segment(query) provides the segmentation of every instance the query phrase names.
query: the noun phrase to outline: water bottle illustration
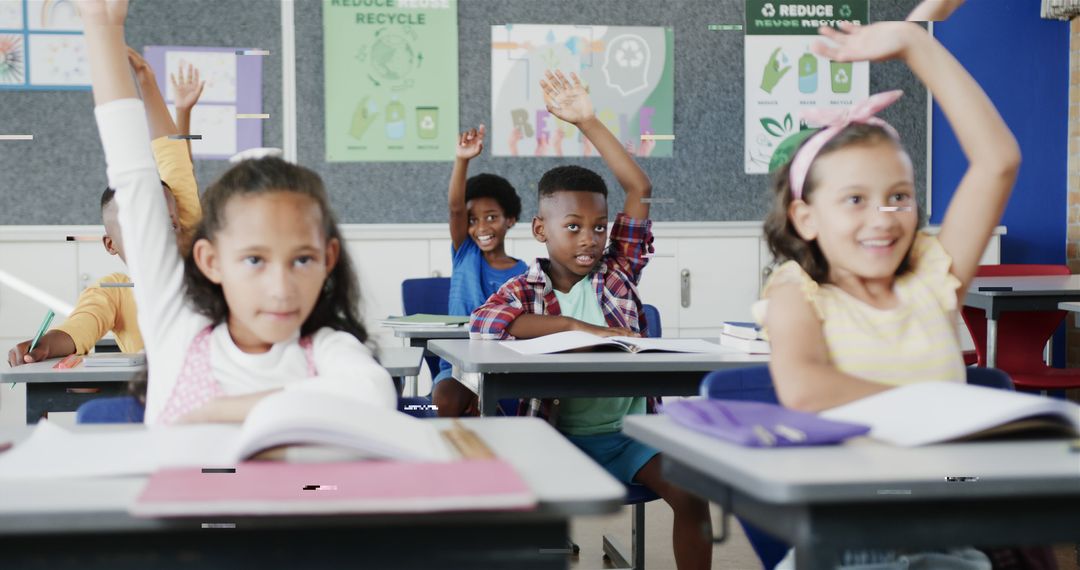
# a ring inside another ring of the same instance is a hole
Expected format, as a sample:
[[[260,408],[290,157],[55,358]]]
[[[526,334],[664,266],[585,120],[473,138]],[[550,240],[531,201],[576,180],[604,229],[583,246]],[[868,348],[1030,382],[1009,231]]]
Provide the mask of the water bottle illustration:
[[[387,138],[394,140],[404,138],[406,131],[406,124],[405,117],[406,111],[405,106],[395,98],[388,103],[385,110],[386,132]]]
[[[853,64],[850,62],[844,62],[830,61],[831,88],[833,93],[850,93],[852,84],[852,78]]]
[[[800,57],[799,62],[798,79],[799,91],[803,93],[813,93],[817,91],[818,85],[818,62],[816,57],[808,51]]]

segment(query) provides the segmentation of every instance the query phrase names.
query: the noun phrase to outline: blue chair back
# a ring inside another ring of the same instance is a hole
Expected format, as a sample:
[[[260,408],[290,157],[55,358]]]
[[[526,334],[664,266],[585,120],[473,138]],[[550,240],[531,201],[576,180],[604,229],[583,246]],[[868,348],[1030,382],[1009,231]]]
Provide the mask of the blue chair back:
[[[99,398],[83,403],[76,409],[76,424],[121,423],[143,423],[145,408],[132,396],[121,396],[117,397]]]
[[[424,278],[407,279],[402,282],[402,291],[403,307],[405,315],[410,315],[420,313],[442,315],[448,314],[448,302],[450,286],[450,278],[438,277]],[[425,359],[433,379],[439,373],[439,357],[428,355]]]
[[[646,321],[646,337],[653,338],[660,338],[662,335],[662,325],[659,311],[654,305],[644,304],[642,306]]]
[[[1001,370],[996,368],[972,367],[966,367],[968,384],[1000,389],[1011,391],[1015,389],[1013,383],[1008,374]]]

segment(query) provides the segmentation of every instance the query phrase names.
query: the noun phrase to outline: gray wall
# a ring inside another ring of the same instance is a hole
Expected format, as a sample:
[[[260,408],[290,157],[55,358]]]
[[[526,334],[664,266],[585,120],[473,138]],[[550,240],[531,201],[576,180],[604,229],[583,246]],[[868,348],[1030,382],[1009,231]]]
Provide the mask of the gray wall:
[[[674,198],[674,204],[654,204],[653,218],[670,221],[761,220],[767,208],[767,177],[743,175],[743,35],[736,31],[708,31],[708,24],[742,23],[743,0],[459,0],[460,120],[462,127],[490,121],[490,26],[508,23],[543,23],[671,26],[675,34],[675,157],[644,160],[658,198]],[[34,142],[0,142],[0,224],[100,224],[96,203],[105,182],[103,158],[92,115],[92,101],[89,92],[0,92],[0,133],[34,133]],[[341,221],[354,223],[439,222],[445,221],[445,191],[451,163],[326,163],[324,134],[322,0],[297,0],[296,17],[298,144],[300,162],[318,171],[324,178]],[[145,44],[259,47],[272,50],[264,62],[264,109],[272,118],[264,123],[264,146],[283,146],[280,123],[281,105],[280,15],[278,4],[269,0],[141,0],[132,4],[127,41],[139,50]],[[914,160],[921,199],[925,193],[926,91],[902,64],[891,62],[872,66],[871,92],[901,88],[907,95],[881,115],[899,130]],[[536,211],[532,192],[544,171],[569,159],[602,172],[613,189],[618,188],[599,158],[494,158],[486,154],[471,163],[471,173],[490,171],[506,176],[522,193],[526,220]],[[870,0],[871,20],[902,19],[918,0]],[[203,188],[228,166],[224,161],[197,161],[196,172]],[[621,194],[612,193],[611,209],[621,208]]]

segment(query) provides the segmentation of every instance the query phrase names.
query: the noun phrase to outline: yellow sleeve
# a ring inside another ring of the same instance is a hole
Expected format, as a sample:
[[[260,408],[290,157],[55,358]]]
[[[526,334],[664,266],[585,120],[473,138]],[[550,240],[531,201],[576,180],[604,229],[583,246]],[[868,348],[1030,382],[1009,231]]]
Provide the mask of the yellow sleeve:
[[[952,259],[936,237],[923,232],[918,232],[910,252],[911,274],[924,281],[935,296],[939,304],[947,311],[952,311],[958,308],[957,290],[961,287],[961,282],[951,271]]]
[[[762,299],[754,303],[751,308],[755,323],[762,327],[763,336],[768,339],[768,332],[764,322],[768,305],[768,296],[771,289],[779,284],[795,283],[799,284],[800,288],[815,314],[820,319],[824,319],[823,313],[818,303],[817,296],[820,287],[796,261],[788,260],[772,271],[762,291]]]
[[[88,353],[100,339],[113,329],[120,311],[119,288],[104,288],[99,285],[105,282],[129,282],[130,278],[123,274],[115,273],[103,278],[82,292],[72,313],[63,323],[55,328],[68,334],[73,340],[76,347],[76,354],[83,355]]]
[[[186,235],[200,221],[202,213],[198,187],[185,140],[160,137],[151,142],[160,177],[171,189],[176,202],[178,219],[182,230]]]

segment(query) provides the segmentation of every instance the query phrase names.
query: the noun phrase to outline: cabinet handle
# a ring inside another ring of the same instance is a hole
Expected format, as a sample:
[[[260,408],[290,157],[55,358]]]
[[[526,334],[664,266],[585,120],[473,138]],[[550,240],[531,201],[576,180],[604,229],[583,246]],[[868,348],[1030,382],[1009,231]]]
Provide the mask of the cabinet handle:
[[[681,272],[681,306],[687,309],[690,305],[690,271],[684,268]]]

